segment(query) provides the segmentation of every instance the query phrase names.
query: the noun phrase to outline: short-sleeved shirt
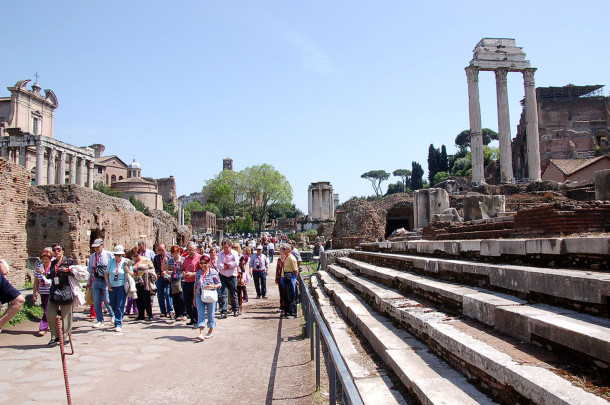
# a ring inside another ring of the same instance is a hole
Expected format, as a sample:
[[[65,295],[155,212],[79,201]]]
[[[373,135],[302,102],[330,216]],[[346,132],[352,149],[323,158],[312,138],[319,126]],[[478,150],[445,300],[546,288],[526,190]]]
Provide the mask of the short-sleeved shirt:
[[[35,275],[38,280],[38,290],[40,294],[49,294],[50,292],[51,281],[47,277],[50,271],[50,266],[48,270],[48,271],[45,272],[43,263],[41,262],[37,267],[37,272],[36,270]],[[45,273],[44,275],[40,273],[39,272],[40,268]]]
[[[297,262],[302,262],[302,260],[299,250],[295,248],[291,251],[291,255],[294,256]]]
[[[125,282],[125,266],[126,262],[125,258],[121,258],[121,262],[117,263],[116,258],[112,258],[109,263],[107,267],[105,272],[108,273],[108,280],[111,287],[119,287],[124,286]],[[118,278],[115,282],[115,275]]]
[[[220,279],[218,273],[215,269],[211,269],[205,277],[203,277],[203,270],[199,269],[196,274],[195,279],[196,292],[200,295],[202,294],[202,287],[205,285],[216,285],[221,284]]]
[[[286,273],[292,273],[293,276],[296,276],[296,271],[298,271],[298,267],[297,260],[291,253],[285,260],[283,265],[281,277],[286,277]]]
[[[201,268],[199,263],[201,256],[196,252],[193,258],[187,255],[184,259],[182,266],[182,272],[195,272]],[[183,277],[185,282],[194,282],[196,277],[194,276],[188,276],[184,275]]]
[[[0,303],[4,304],[12,301],[16,298],[20,296],[20,292],[12,286],[9,282],[4,276],[4,275],[0,273]]]
[[[95,277],[96,274],[95,269],[101,266],[104,273],[109,262],[114,256],[112,253],[104,249],[103,248],[101,253],[94,253],[90,256],[88,264],[88,270],[90,274],[90,277]]]

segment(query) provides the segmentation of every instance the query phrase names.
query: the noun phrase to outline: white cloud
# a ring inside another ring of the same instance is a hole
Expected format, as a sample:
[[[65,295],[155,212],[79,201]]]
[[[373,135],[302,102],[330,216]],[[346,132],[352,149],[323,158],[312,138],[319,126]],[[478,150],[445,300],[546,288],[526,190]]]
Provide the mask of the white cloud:
[[[293,30],[286,30],[286,39],[296,50],[300,58],[305,62],[307,66],[316,71],[324,73],[330,73],[335,71],[335,67],[332,61],[321,51],[318,48],[312,41],[303,35]]]

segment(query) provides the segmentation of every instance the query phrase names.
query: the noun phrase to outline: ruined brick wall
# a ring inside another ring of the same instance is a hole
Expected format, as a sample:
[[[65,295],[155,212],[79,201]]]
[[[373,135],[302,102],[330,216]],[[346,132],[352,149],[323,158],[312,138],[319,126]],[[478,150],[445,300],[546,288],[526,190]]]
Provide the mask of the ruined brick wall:
[[[596,202],[589,204],[579,204],[581,205],[562,203],[557,203],[521,211],[516,214],[514,220],[515,235],[523,237],[532,237],[560,235],[567,235],[575,233],[594,232],[610,232],[610,203],[602,202]]]
[[[154,179],[156,183],[158,188],[158,193],[163,197],[163,202],[167,203],[174,202],[175,207],[179,206],[178,205],[176,190],[176,186],[175,179],[172,175],[168,178]]]
[[[105,247],[110,250],[117,244],[121,244],[127,249],[134,246],[138,240],[145,240],[148,246],[152,246],[154,241],[153,219],[139,212],[126,200],[109,196],[81,186],[67,185],[34,186],[29,188],[28,197],[28,218],[26,226],[27,236],[27,250],[30,256],[38,256],[44,247],[50,246],[54,242],[64,243],[67,255],[84,264],[91,252],[90,245],[95,238],[105,239]]]
[[[176,219],[168,213],[162,210],[151,210],[150,215],[153,220],[153,237],[154,243],[165,243],[168,247],[176,244],[180,244],[181,241],[190,239],[192,235],[188,227],[179,227]]]
[[[2,217],[0,224],[0,256],[7,261],[12,270],[6,278],[16,287],[21,287],[24,282],[26,271],[26,262],[28,255],[26,249],[27,193],[30,183],[30,175],[23,167],[11,163],[4,159],[0,158],[0,210]]]
[[[337,249],[348,248],[353,248],[358,244],[364,242],[373,242],[382,240],[384,235],[385,227],[381,222],[379,216],[372,203],[364,200],[351,200],[344,203],[342,209],[335,212],[336,220],[332,235],[333,241],[333,247]]]

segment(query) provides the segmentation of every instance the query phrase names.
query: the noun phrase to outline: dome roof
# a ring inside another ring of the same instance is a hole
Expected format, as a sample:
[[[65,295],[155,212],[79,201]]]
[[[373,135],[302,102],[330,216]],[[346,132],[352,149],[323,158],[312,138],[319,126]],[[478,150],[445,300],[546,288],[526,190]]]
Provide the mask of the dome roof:
[[[132,163],[128,166],[128,168],[135,169],[141,169],[141,167],[139,163],[137,163],[135,159],[134,159]]]

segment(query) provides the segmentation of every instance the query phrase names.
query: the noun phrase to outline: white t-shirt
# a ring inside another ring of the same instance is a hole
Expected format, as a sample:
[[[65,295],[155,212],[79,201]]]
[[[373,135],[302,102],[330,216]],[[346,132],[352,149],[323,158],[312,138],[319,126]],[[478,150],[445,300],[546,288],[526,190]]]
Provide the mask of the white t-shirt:
[[[269,242],[267,246],[269,250],[274,250],[274,244],[271,242]]]

